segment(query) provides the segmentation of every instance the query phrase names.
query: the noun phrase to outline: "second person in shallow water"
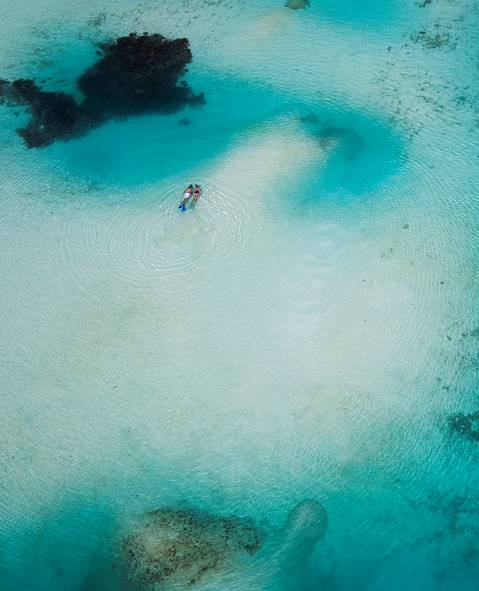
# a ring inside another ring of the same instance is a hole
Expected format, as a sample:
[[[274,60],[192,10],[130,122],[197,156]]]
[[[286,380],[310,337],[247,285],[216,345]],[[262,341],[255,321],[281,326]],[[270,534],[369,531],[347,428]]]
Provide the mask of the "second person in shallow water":
[[[202,191],[200,185],[196,184],[194,189],[193,192],[193,205],[196,205],[201,195]]]
[[[186,211],[186,207],[192,197],[192,206],[196,205],[201,195],[202,191],[201,186],[197,184],[194,186],[190,184],[184,191],[182,200],[178,208],[181,211]]]

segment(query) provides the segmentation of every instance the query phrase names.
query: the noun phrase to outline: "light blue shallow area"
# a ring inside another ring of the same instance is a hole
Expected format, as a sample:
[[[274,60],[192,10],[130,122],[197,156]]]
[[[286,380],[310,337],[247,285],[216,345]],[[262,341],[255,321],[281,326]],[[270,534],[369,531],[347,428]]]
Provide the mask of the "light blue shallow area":
[[[7,591],[142,591],[122,578],[119,539],[133,517],[161,507],[191,508],[252,519],[265,536],[259,554],[198,585],[159,588],[255,591],[474,591],[479,585],[478,419],[479,317],[477,306],[478,231],[477,104],[470,86],[476,79],[477,18],[469,0],[421,2],[312,0],[309,8],[292,12],[279,2],[116,2],[11,6],[1,0],[5,19],[1,77],[46,77],[48,88],[72,90],[75,77],[95,58],[93,41],[139,29],[191,37],[194,60],[186,79],[194,90],[205,92],[206,105],[170,116],[150,115],[109,122],[84,137],[28,152],[14,131],[28,116],[19,108],[0,106],[2,163],[0,221],[3,236],[0,371],[0,589]],[[322,504],[329,518],[325,536],[314,542],[307,516],[292,534],[287,524],[293,508],[308,499]],[[176,210],[185,183],[201,182],[206,190],[196,209],[181,214]],[[421,28],[446,34],[457,44],[431,49],[409,38]],[[297,70],[283,71],[292,54],[297,56]]]
[[[338,140],[341,144],[320,177],[316,171],[312,181],[323,195],[341,187],[351,195],[360,194],[369,189],[373,189],[401,166],[402,141],[397,133],[374,113],[362,113],[343,105],[332,105],[300,101],[256,84],[249,85],[238,79],[204,74],[200,77],[189,76],[192,85],[202,90],[208,98],[205,106],[195,109],[186,109],[176,116],[167,117],[147,115],[105,125],[77,141],[55,145],[44,152],[47,161],[50,157],[68,173],[86,175],[94,181],[103,184],[135,187],[157,181],[167,175],[188,176],[189,171],[219,156],[233,145],[239,134],[269,121],[280,128],[281,117],[293,118],[315,141]]]
[[[312,3],[312,10],[317,14],[323,18],[327,18],[342,23],[351,23],[356,25],[384,27],[390,25],[399,20],[405,7],[402,3],[397,0],[369,0],[359,3],[352,0],[347,0],[339,3],[332,0],[328,0],[320,3]]]

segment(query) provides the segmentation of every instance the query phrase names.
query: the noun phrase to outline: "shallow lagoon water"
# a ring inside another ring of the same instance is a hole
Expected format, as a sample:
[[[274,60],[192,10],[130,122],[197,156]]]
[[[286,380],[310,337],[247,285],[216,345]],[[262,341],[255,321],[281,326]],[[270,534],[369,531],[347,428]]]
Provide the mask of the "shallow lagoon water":
[[[0,581],[4,590],[105,590],[122,588],[112,568],[116,535],[134,516],[163,506],[194,507],[215,514],[252,518],[265,533],[265,545],[256,557],[198,586],[210,589],[314,590],[319,589],[476,589],[478,578],[478,441],[451,427],[450,417],[477,412],[477,187],[476,68],[477,20],[473,2],[389,3],[311,3],[310,9],[290,11],[280,2],[167,2],[75,4],[43,1],[3,4],[2,77],[50,75],[49,87],[71,90],[76,77],[95,59],[93,42],[135,30],[190,37],[194,60],[187,78],[193,89],[205,91],[207,105],[168,117],[150,116],[111,122],[80,139],[27,151],[14,131],[25,114],[1,106],[2,174],[2,337]],[[306,521],[303,532],[283,529],[293,508],[305,500],[320,501],[329,516],[325,536],[312,547]],[[198,208],[180,217],[176,208],[182,187],[192,179],[207,187]],[[447,32],[450,41],[433,49],[410,39],[419,30]]]

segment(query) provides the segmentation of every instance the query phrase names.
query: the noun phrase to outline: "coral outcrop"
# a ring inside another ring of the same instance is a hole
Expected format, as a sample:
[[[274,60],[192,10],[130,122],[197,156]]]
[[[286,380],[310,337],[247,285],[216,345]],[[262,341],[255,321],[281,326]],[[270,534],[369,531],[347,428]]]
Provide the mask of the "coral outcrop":
[[[470,441],[473,442],[479,443],[479,411],[469,414],[457,414],[450,417],[448,421],[450,429],[461,436]]]
[[[232,517],[220,517],[203,511],[166,508],[147,513],[122,540],[122,552],[127,578],[141,589],[155,589],[157,585],[180,585],[191,586],[207,575],[226,569],[231,562],[241,554],[254,555],[262,544],[260,533],[250,521]]]
[[[285,6],[288,8],[296,10],[299,9],[304,9],[310,6],[310,0],[287,0]]]
[[[193,59],[187,38],[170,40],[158,34],[132,34],[99,46],[100,59],[81,75],[77,84],[84,97],[79,104],[72,95],[61,92],[48,92],[42,89],[32,80],[19,79],[12,82],[0,79],[0,102],[25,106],[30,110],[31,119],[27,126],[18,131],[29,148],[46,146],[57,140],[65,141],[83,134],[110,119],[117,119],[145,113],[173,114],[188,106],[196,106],[205,103],[203,93],[195,94],[182,78],[187,70],[187,66]]]
[[[45,146],[50,144],[57,140],[66,140],[85,133],[98,123],[82,106],[78,105],[73,97],[62,92],[46,92],[42,90],[31,80],[20,79],[10,83],[4,80],[0,80],[0,101],[10,105],[19,105],[28,107],[31,115],[31,119],[27,126],[18,130],[26,144],[30,148]]]

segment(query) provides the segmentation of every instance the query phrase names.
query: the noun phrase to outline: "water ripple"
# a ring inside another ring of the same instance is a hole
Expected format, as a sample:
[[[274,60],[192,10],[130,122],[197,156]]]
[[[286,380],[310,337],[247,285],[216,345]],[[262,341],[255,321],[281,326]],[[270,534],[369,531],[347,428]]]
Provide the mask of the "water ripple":
[[[86,204],[79,221],[77,217],[65,216],[62,234],[62,251],[65,268],[78,287],[86,292],[96,291],[95,285],[101,284],[117,290],[122,284],[130,289],[160,286],[163,288],[177,277],[193,271],[202,272],[217,262],[219,258],[229,256],[249,240],[256,226],[250,201],[206,182],[202,196],[196,207],[191,207],[184,213],[177,211],[183,186],[172,186],[156,205],[105,208],[92,202]]]

